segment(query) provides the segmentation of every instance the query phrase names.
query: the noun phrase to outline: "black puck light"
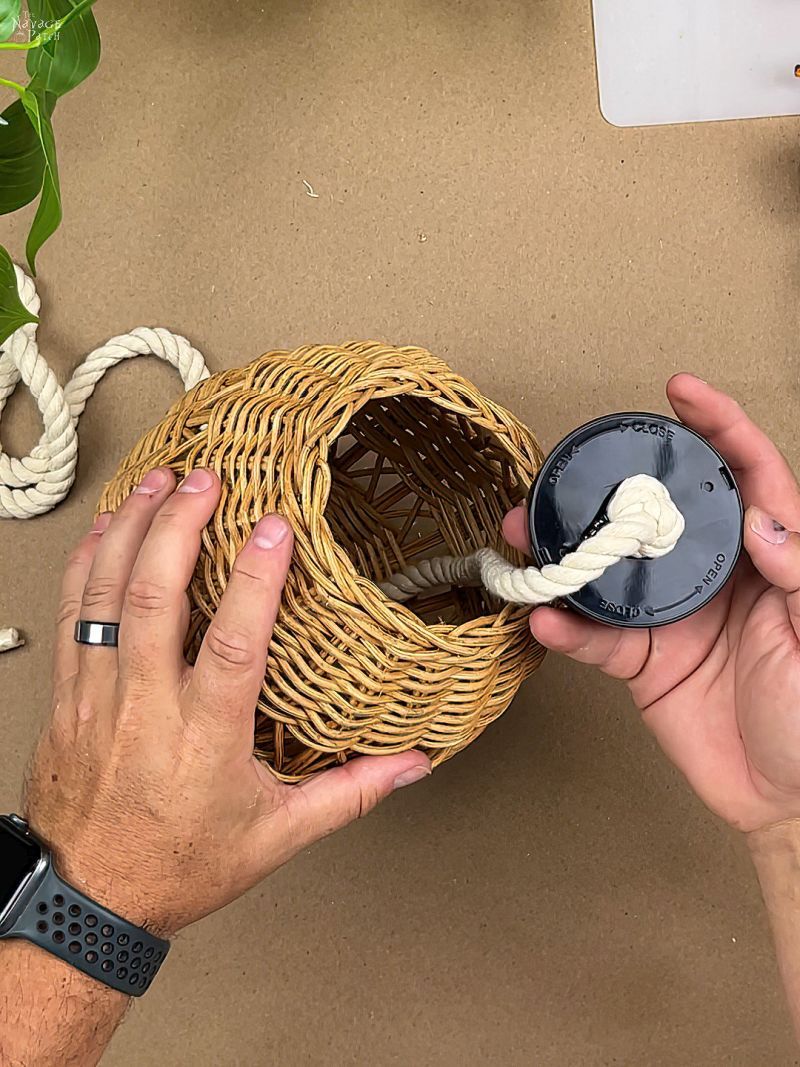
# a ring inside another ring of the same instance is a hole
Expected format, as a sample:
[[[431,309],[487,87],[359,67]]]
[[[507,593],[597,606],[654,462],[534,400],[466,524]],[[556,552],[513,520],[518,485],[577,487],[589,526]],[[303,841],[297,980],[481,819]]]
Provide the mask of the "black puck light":
[[[589,618],[620,627],[655,627],[682,620],[707,605],[729,580],[742,548],[743,507],[732,471],[714,448],[694,431],[665,416],[643,413],[620,413],[601,417],[572,432],[546,459],[531,490],[528,503],[529,523],[533,552],[538,566],[556,562],[607,523],[606,506],[620,482],[633,475],[648,474],[662,482],[685,519],[685,531],[671,553],[656,559],[624,559],[609,568],[600,578],[564,600],[574,609]]]

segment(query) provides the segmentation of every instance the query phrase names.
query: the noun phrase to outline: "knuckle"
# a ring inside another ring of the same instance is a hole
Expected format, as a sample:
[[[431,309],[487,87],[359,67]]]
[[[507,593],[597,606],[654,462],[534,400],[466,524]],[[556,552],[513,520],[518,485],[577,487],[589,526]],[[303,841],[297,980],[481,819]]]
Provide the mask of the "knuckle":
[[[94,718],[99,710],[97,699],[93,694],[77,692],[75,702],[75,714],[78,721],[82,723],[87,722]]]
[[[136,522],[136,505],[141,498],[139,494],[131,494],[112,515],[106,535],[110,529],[116,535],[126,536],[131,528]]]
[[[120,689],[114,710],[115,740],[119,742],[128,729],[132,726],[136,737],[142,739],[142,719],[144,706],[147,702],[147,697],[143,690],[146,684],[146,680],[143,675],[138,677],[134,676],[128,679]]]
[[[80,598],[71,596],[64,596],[59,605],[56,618],[56,625],[59,627],[75,621],[80,615],[81,602]]]
[[[295,853],[313,841],[327,836],[335,831],[336,826],[318,828],[314,819],[308,809],[308,802],[302,793],[298,792],[288,797],[282,797],[275,812],[283,819],[286,829],[286,834],[291,855]],[[272,816],[267,821],[267,825],[271,833],[273,823]]]
[[[155,582],[141,578],[132,580],[128,587],[125,597],[125,608],[127,612],[135,617],[157,617],[168,613],[171,607],[171,600],[165,587]]]
[[[212,624],[207,631],[204,642],[206,648],[220,668],[227,670],[240,669],[251,665],[254,659],[251,639],[246,633],[234,629],[218,627]]]
[[[240,558],[237,558],[232,569],[232,573],[241,585],[250,585],[263,586],[265,583],[265,578],[249,568],[242,563]]]
[[[182,507],[183,497],[179,494],[170,497],[158,512],[152,525],[158,530],[168,532],[184,528],[186,521],[186,516]]]
[[[104,576],[90,576],[84,589],[82,600],[82,606],[86,609],[112,606],[117,603],[119,595],[119,583],[112,579]]]
[[[376,788],[362,786],[358,795],[358,810],[356,818],[363,818],[375,809],[381,799]]]
[[[67,571],[82,570],[86,569],[90,564],[94,554],[94,544],[87,538],[80,542],[68,555],[65,566]]]
[[[617,636],[604,655],[599,665],[601,670],[612,673],[618,665],[621,665],[621,661],[625,648],[625,644],[621,636]]]
[[[120,707],[129,707],[128,703],[141,698],[158,690],[161,680],[152,668],[152,660],[156,650],[145,646],[136,648],[136,655],[132,656],[125,666],[124,686],[122,690],[125,700],[121,702]]]
[[[381,798],[379,792],[375,786],[357,780],[349,765],[345,764],[342,770],[352,780],[353,786],[350,794],[347,813],[350,821],[362,818],[369,814],[378,804]]]

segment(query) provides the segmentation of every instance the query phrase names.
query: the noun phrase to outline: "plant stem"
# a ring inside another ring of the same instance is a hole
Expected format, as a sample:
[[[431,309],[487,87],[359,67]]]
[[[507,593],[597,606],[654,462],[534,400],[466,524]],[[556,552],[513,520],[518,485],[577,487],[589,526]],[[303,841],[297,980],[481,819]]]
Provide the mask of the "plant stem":
[[[25,87],[14,81],[0,77],[0,85],[13,89],[21,96],[26,92]]]

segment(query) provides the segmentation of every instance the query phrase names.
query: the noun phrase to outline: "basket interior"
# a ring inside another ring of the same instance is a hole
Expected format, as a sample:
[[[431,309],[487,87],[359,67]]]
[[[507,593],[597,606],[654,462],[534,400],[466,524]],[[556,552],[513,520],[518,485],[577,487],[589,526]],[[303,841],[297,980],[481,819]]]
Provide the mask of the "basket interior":
[[[501,439],[479,425],[422,397],[397,396],[370,401],[355,414],[341,436],[332,444],[329,464],[333,481],[325,516],[338,543],[346,550],[359,574],[378,583],[406,564],[441,555],[462,555],[488,545],[503,550],[510,558],[519,559],[502,541],[501,524],[504,514],[524,497],[528,487],[522,484]],[[458,624],[497,611],[498,604],[478,588],[445,588],[426,592],[405,603],[426,623]]]

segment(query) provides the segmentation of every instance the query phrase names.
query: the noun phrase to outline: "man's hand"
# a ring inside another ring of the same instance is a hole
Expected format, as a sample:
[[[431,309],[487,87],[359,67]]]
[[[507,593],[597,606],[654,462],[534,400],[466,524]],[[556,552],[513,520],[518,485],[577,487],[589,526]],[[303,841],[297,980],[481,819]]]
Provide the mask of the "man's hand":
[[[653,631],[612,629],[564,611],[541,607],[531,617],[532,632],[542,644],[626,681],[648,727],[703,801],[732,826],[745,831],[775,935],[778,960],[797,1035],[800,1039],[800,535],[786,531],[800,529],[800,494],[795,477],[781,454],[733,400],[688,374],[671,379],[667,393],[678,418],[710,441],[733,468],[747,509],[744,534],[746,553],[729,583],[710,604],[687,620]],[[503,530],[509,542],[524,551],[528,546],[524,513],[518,507],[507,516]]]
[[[166,936],[235,899],[304,847],[370,810],[394,789],[430,773],[429,761],[420,753],[358,759],[297,786],[282,784],[253,757],[254,710],[263,679],[268,646],[292,552],[292,535],[287,522],[275,515],[263,517],[242,549],[193,668],[182,657],[188,618],[187,588],[197,560],[202,532],[213,514],[221,490],[216,474],[198,468],[177,488],[170,470],[151,471],[114,516],[102,515],[72,555],[64,581],[55,659],[53,712],[34,759],[27,790],[26,813],[33,828],[50,844],[63,877],[125,918]],[[77,618],[120,623],[119,649],[76,645],[73,632]]]
[[[704,802],[733,826],[749,832],[788,819],[800,818],[800,537],[783,529],[800,529],[800,493],[795,477],[779,451],[732,399],[690,375],[682,373],[670,381],[667,393],[678,418],[712,443],[733,468],[746,506],[744,555],[727,587],[705,608],[685,621],[652,631],[614,629],[553,608],[538,608],[531,616],[532,632],[543,645],[626,681],[647,725]],[[508,542],[523,550],[528,548],[524,513],[518,507],[507,516],[504,529]]]
[[[177,489],[171,471],[157,469],[150,472],[115,515],[101,515],[71,557],[64,580],[54,668],[52,714],[35,753],[27,785],[24,811],[32,827],[52,849],[59,873],[86,894],[136,924],[166,937],[238,897],[300,850],[370,810],[389,793],[430,773],[430,762],[420,752],[357,759],[294,787],[280,782],[253,757],[254,712],[293,546],[289,525],[275,514],[262,518],[243,547],[193,668],[182,656],[190,612],[186,592],[196,564],[204,528],[213,515],[221,490],[215,473],[195,469]],[[96,1062],[123,1015],[127,999],[25,942],[3,941],[0,952],[0,1063],[89,1067]],[[73,633],[77,619],[120,623],[119,649],[75,644]]]

